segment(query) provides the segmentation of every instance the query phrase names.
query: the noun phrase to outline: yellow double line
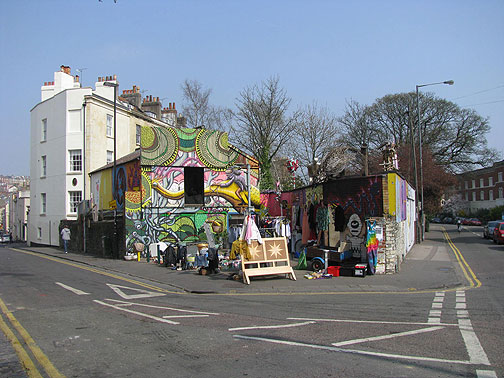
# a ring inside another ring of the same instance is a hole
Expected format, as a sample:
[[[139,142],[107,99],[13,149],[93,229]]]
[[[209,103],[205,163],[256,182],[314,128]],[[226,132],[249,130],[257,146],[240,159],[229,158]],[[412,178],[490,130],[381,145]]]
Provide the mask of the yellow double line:
[[[482,286],[481,282],[479,281],[460,251],[455,245],[446,231],[443,227],[443,232],[444,236],[455,255],[460,266],[465,276],[468,281],[471,288],[478,288]]]
[[[23,339],[33,355],[51,378],[57,378],[64,377],[54,366],[27,332],[8,309],[0,297],[0,306],[3,316],[0,314],[0,328],[6,336],[12,345],[25,371],[30,378],[42,378],[42,376],[28,353],[14,333],[3,318],[4,315],[14,328]]]

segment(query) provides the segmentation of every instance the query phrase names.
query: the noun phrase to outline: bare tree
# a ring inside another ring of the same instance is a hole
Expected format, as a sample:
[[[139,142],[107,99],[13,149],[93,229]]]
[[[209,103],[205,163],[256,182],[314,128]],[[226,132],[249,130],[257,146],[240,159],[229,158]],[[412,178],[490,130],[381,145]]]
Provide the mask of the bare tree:
[[[212,90],[208,88],[204,88],[201,83],[195,80],[190,80],[186,79],[181,86],[183,93],[183,97],[185,101],[182,108],[182,113],[185,117],[187,121],[187,126],[191,128],[197,128],[216,129],[224,131],[228,131],[232,118],[232,110],[211,105],[209,101]]]
[[[293,138],[292,152],[303,166],[307,166],[313,162],[315,158],[320,159],[332,148],[337,144],[340,135],[336,116],[331,113],[327,107],[321,107],[314,103],[312,105],[308,105],[298,111],[298,116],[296,120],[296,131]]]
[[[183,91],[183,95],[185,102],[182,108],[182,112],[187,121],[187,125],[192,128],[203,127],[207,127],[208,120],[210,113],[209,98],[211,93],[211,89],[205,89],[199,81],[186,79],[183,83],[181,87]]]
[[[241,91],[239,96],[236,100],[236,125],[232,126],[233,139],[239,147],[249,152],[258,159],[261,167],[261,189],[273,189],[275,184],[271,172],[272,162],[282,146],[290,139],[295,126],[295,115],[288,117],[287,112],[291,100],[287,95],[285,90],[279,87],[279,77],[272,77],[258,85],[248,87]]]
[[[430,150],[435,161],[446,169],[453,172],[478,166],[484,166],[498,158],[498,152],[487,147],[486,135],[489,130],[488,120],[480,116],[473,110],[463,109],[451,102],[436,97],[430,93],[421,93],[420,98],[422,143],[424,148]],[[344,128],[344,139],[346,143],[356,148],[356,144],[365,142],[369,145],[371,150],[387,142],[393,142],[399,147],[413,143],[418,146],[418,118],[416,110],[416,97],[414,93],[400,93],[402,94],[387,95],[378,99],[370,106],[363,106],[355,102],[349,102],[345,114],[338,120]]]
[[[368,107],[364,106],[353,100],[348,101],[344,115],[338,118],[342,133],[342,140],[344,144],[355,149],[359,149],[364,144],[369,145],[371,144],[372,132],[373,132],[371,127]]]

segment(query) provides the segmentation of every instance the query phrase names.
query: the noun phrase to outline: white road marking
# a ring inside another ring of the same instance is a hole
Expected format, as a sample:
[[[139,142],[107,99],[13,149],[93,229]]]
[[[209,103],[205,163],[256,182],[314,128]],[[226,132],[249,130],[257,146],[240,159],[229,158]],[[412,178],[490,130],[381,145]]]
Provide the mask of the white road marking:
[[[456,290],[456,297],[463,296],[465,297],[465,291],[458,290],[457,292]]]
[[[205,312],[199,311],[182,309],[170,307],[154,305],[144,304],[142,303],[126,302],[118,300],[110,299],[105,299],[106,301],[119,303],[116,305],[119,306],[138,306],[152,308],[160,309],[164,309],[174,311],[178,311],[180,312],[189,313],[207,315],[220,315],[220,313]]]
[[[441,318],[437,317],[429,317],[428,319],[428,323],[431,324],[440,324],[441,320]]]
[[[103,302],[98,300],[93,301],[97,303],[106,306],[111,307],[118,310],[134,314],[140,316],[148,318],[161,322],[175,325],[180,323],[168,320],[151,315],[123,308],[119,306]]]
[[[457,317],[460,318],[465,317],[469,317],[468,311],[466,310],[457,310]]]
[[[203,317],[209,317],[209,315],[177,315],[169,316],[171,315],[162,316],[162,318],[166,319],[177,318],[186,318]]]
[[[415,360],[422,361],[446,363],[467,365],[471,365],[474,363],[470,361],[452,360],[442,359],[426,357],[412,356],[383,353],[347,349],[331,346],[311,344],[289,341],[258,337],[238,335],[233,335],[234,338],[261,341],[279,344],[312,348],[337,352],[373,356],[394,359]]]
[[[291,317],[293,318],[286,318],[289,320],[300,320],[320,322],[332,322],[353,323],[376,324],[381,324],[404,325],[423,325],[430,326],[433,325],[426,322],[403,322],[383,321],[361,320],[335,319],[330,319],[322,318],[324,319],[312,318],[297,318]],[[458,324],[446,323],[441,323],[438,325],[447,326],[453,326],[458,327]]]
[[[455,309],[459,310],[463,310],[466,309],[466,303],[456,303]]]
[[[333,346],[342,346],[349,345],[366,342],[383,340],[388,339],[396,338],[397,337],[408,336],[423,333],[436,331],[445,328],[440,326],[435,326],[437,327],[432,327],[415,330],[385,335],[358,339],[344,341],[342,342],[332,343]]]
[[[444,297],[437,297],[437,295],[434,299],[434,302],[442,302],[444,301]]]
[[[476,370],[477,377],[480,378],[497,378],[495,371],[487,370]]]
[[[152,297],[163,296],[166,295],[162,293],[149,291],[141,289],[128,287],[119,285],[107,284],[114,292],[124,299],[134,299],[145,298]],[[134,291],[142,294],[127,294],[122,290],[120,289],[126,289],[130,291]]]
[[[443,307],[443,303],[433,302],[432,304],[432,308],[434,308],[438,309]]]
[[[314,324],[317,322],[313,321],[306,321],[308,322],[289,324],[283,325],[263,326],[240,327],[234,328],[230,328],[227,330],[232,331],[246,330],[259,329],[272,329],[283,328],[296,327],[310,324]]]
[[[430,310],[429,314],[429,318],[431,316],[437,317],[435,316],[441,316],[441,311],[439,310]]]
[[[59,282],[54,282],[58,285],[74,293],[74,294],[81,295],[90,295],[90,293],[85,292],[78,289],[73,288],[69,286]]]
[[[473,329],[470,319],[458,319],[459,327],[461,333],[465,343],[469,358],[472,363],[477,364],[490,365],[488,358],[481,345],[478,338]]]

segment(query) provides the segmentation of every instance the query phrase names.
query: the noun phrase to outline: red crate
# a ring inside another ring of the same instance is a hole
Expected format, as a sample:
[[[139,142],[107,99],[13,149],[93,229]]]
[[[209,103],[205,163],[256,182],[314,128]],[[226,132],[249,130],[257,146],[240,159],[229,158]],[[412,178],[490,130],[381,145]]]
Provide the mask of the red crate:
[[[340,266],[329,266],[327,269],[327,273],[332,275],[334,277],[339,277],[340,275]]]

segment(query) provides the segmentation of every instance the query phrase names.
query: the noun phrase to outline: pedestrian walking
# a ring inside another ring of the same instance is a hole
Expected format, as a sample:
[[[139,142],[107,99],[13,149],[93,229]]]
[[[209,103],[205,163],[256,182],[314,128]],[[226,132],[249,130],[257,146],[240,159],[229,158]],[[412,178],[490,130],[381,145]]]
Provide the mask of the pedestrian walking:
[[[71,236],[71,232],[67,225],[65,225],[63,229],[61,231],[61,235],[63,242],[64,248],[64,252],[67,253],[68,253],[68,243],[70,240]]]

